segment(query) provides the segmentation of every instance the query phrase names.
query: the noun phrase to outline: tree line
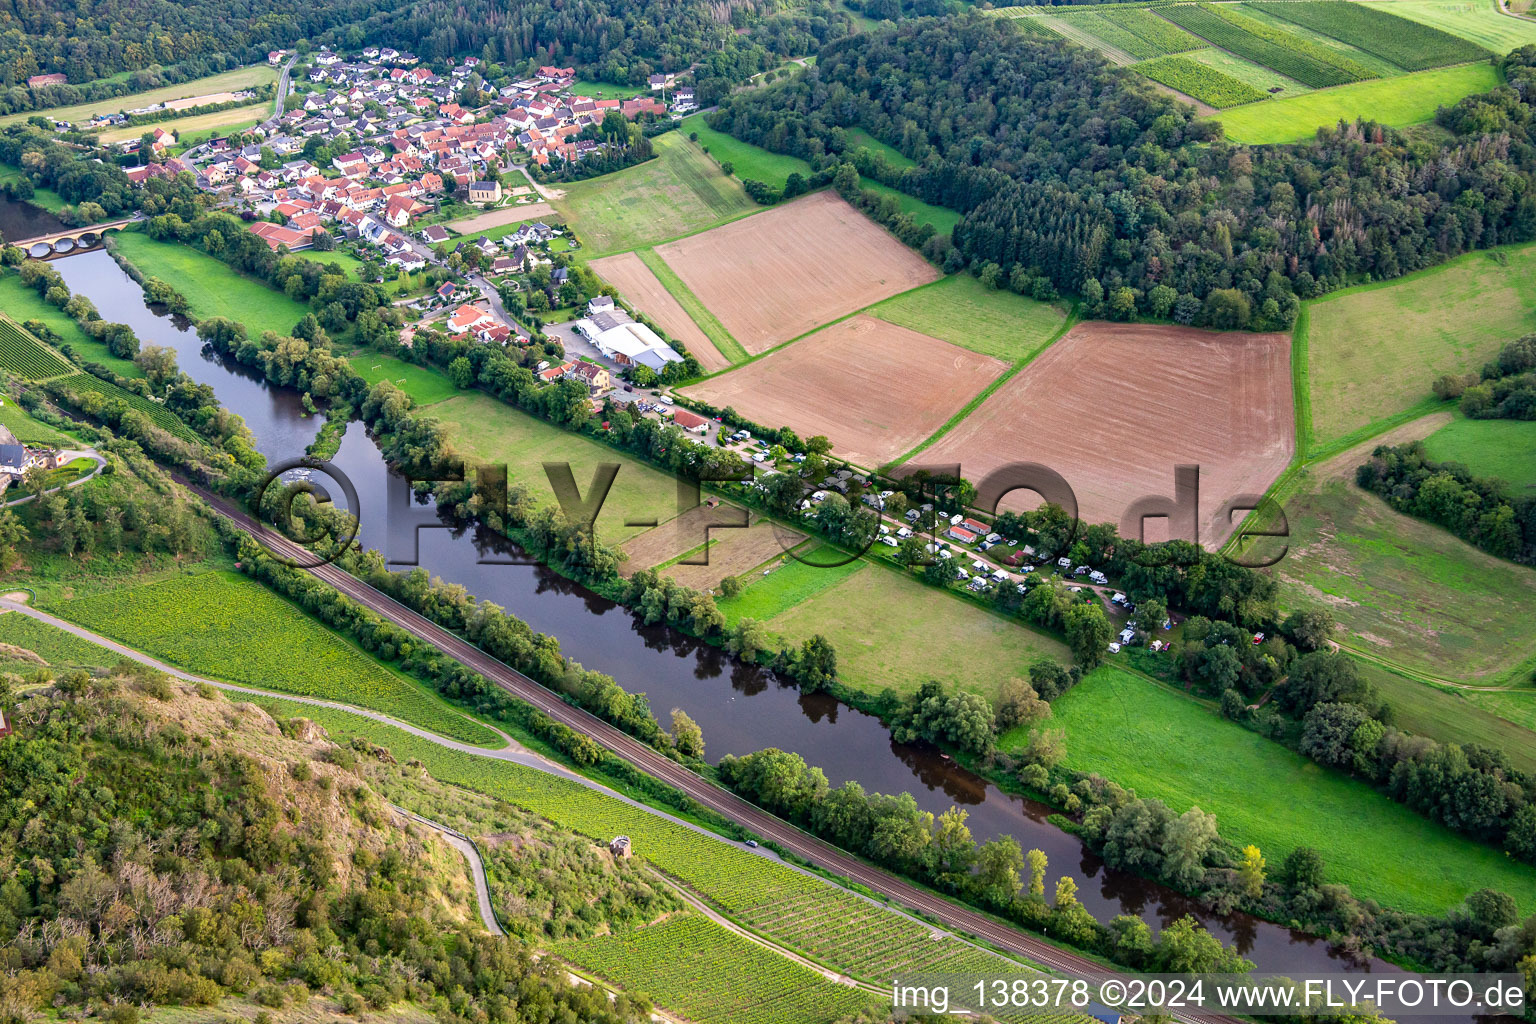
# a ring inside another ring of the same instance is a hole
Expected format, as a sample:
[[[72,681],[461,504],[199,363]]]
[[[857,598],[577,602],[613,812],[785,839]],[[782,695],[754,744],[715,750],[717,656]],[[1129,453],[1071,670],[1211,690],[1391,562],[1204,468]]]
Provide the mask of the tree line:
[[[1377,446],[1370,460],[1357,468],[1356,483],[1386,500],[1394,509],[1440,525],[1470,543],[1497,556],[1525,564],[1536,564],[1536,497],[1513,494],[1507,481],[1476,475],[1459,463],[1433,461],[1421,441],[1402,446]]]
[[[1472,419],[1504,418],[1522,420],[1536,420],[1536,334],[1529,334],[1505,344],[1497,358],[1485,365],[1479,374],[1443,375],[1434,382],[1434,391],[1437,397],[1444,399],[1458,399],[1460,412]]]
[[[1024,34],[1004,20],[971,15],[901,21],[893,29],[836,40],[823,48],[815,65],[787,82],[734,94],[710,118],[712,126],[751,143],[808,160],[818,172],[842,162],[918,198],[965,214],[952,235],[928,238],[922,252],[950,272],[967,267],[993,283],[1029,294],[1036,286],[1082,297],[1088,316],[1110,319],[1149,317],[1218,328],[1287,329],[1294,321],[1300,301],[1363,280],[1394,278],[1470,250],[1536,237],[1536,148],[1531,145],[1530,83],[1536,76],[1536,46],[1519,49],[1500,62],[1510,83],[1441,111],[1439,121],[1455,138],[1429,147],[1372,122],[1321,129],[1314,140],[1292,146],[1248,148],[1225,141],[1220,127],[1085,48]],[[916,163],[903,168],[867,152],[849,134],[859,127]]]

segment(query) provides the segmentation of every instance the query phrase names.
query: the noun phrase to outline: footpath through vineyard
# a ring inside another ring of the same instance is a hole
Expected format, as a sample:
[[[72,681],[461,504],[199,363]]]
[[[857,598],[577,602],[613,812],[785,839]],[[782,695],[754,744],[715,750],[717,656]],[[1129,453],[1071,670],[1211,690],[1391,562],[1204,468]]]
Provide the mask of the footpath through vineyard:
[[[771,943],[853,979],[883,987],[899,974],[932,971],[1014,974],[1038,968],[1004,956],[782,860],[764,848],[749,849],[704,828],[645,805],[529,751],[502,734],[508,746],[492,750],[449,739],[378,712],[333,701],[284,694],[193,675],[125,645],[19,602],[0,599],[0,611],[27,616],[178,678],[260,698],[265,702],[296,704],[312,709],[311,717],[335,733],[360,735],[386,748],[402,763],[415,758],[438,780],[500,798],[604,844],[617,835],[629,835],[635,852],[715,909]],[[561,953],[597,973],[617,962],[603,954],[616,948],[611,941],[589,951],[582,942],[563,948]],[[631,960],[654,945],[636,929],[619,945]],[[603,976],[621,985],[627,980],[617,971]]]

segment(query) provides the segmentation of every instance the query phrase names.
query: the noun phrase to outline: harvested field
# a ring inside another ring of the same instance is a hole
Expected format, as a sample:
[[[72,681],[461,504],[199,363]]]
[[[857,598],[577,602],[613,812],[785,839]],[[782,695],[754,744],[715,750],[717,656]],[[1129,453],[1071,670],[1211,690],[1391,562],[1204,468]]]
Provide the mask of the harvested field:
[[[1014,462],[1038,462],[1063,475],[1074,490],[1084,521],[1118,523],[1130,504],[1143,496],[1173,496],[1176,464],[1200,465],[1199,525],[1201,542],[1215,548],[1231,533],[1231,524],[1218,522],[1219,507],[1238,494],[1261,494],[1288,464],[1294,451],[1289,340],[1284,334],[1215,333],[1166,325],[1079,324],[921,455],[923,464],[960,463],[965,478],[978,482],[996,468]],[[1035,496],[1018,490],[1003,500],[1004,508],[1032,505]],[[1147,540],[1164,539],[1166,527],[1154,520],[1146,525]]]
[[[526,221],[560,219],[558,212],[545,201],[499,208],[473,217],[452,222],[445,225],[448,229],[463,234],[485,230],[505,225]]]
[[[887,462],[919,445],[1008,367],[1007,363],[863,314],[838,323],[755,362],[683,390],[687,394],[720,407],[731,406],[755,422],[790,425],[803,436],[826,435],[833,443],[836,456],[870,468]]]
[[[804,541],[804,535],[780,528],[753,513],[747,527],[721,526],[709,530],[707,548],[703,546],[707,523],[728,521],[734,512],[730,506],[714,509],[699,506],[629,541],[623,547],[630,557],[621,570],[626,576],[642,568],[665,565],[661,573],[682,585],[701,591],[713,590],[725,576],[742,575]]]
[[[590,267],[604,279],[616,287],[626,300],[655,320],[668,335],[682,342],[707,370],[711,372],[726,368],[730,363],[691,318],[637,254],[632,252],[591,261]]]
[[[870,304],[938,278],[940,272],[828,190],[810,195],[763,213],[661,246],[656,251],[737,340],[753,355]]]

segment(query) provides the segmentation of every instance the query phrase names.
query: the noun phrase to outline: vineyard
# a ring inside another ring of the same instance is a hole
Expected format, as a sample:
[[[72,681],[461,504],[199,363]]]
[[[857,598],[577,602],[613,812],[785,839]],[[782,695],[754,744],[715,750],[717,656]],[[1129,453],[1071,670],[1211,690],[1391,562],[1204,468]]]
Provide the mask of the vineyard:
[[[1168,6],[1162,13],[1173,22],[1230,52],[1270,68],[1309,87],[1318,88],[1345,84],[1377,76],[1360,64],[1300,37],[1208,4]]]
[[[67,602],[58,609],[60,616],[190,670],[266,689],[347,702],[395,716],[443,735],[470,742],[494,745],[499,738],[491,731],[459,714],[436,696],[386,668],[260,584],[233,574],[209,573],[100,594]]]
[[[43,344],[32,335],[8,317],[0,314],[0,367],[28,380],[36,381],[74,372],[75,367]]]
[[[200,438],[185,422],[159,404],[88,373],[79,372],[54,379],[53,383],[78,396],[92,393],[97,394],[108,400],[118,400],[143,414],[156,426],[175,436],[192,443],[200,443]]]
[[[1145,11],[1103,11],[1076,10],[1057,16],[1067,24],[1100,39],[1137,59],[1146,59],[1197,48],[1204,44],[1170,24],[1163,22],[1169,29],[1188,40],[1188,45],[1175,45],[1175,49],[1167,49],[1158,42],[1136,31],[1123,18],[1114,16],[1132,13],[1144,15],[1154,21],[1162,21]]]
[[[1283,2],[1260,2],[1255,5],[1258,9],[1346,43],[1412,71],[1487,59],[1491,53],[1481,46],[1428,25],[1402,18],[1379,9],[1356,3],[1341,3],[1334,0],[1287,0]]]
[[[837,983],[698,915],[686,913],[649,926],[557,947],[561,957],[627,990],[644,993],[661,1006],[678,1011],[699,1024],[816,1024],[845,1017],[878,1003],[872,995]]]
[[[1148,10],[1143,8],[1102,8],[1101,17],[1140,37],[1157,50],[1147,56],[1160,56],[1186,52],[1201,48],[1204,44],[1201,40]]]
[[[434,778],[510,802],[603,844],[620,834],[631,836],[634,852],[682,883],[691,891],[772,940],[849,975],[883,985],[891,981],[885,970],[934,970],[1019,971],[1018,963],[951,937],[935,939],[932,928],[833,885],[572,781],[521,766],[454,751],[370,720],[340,712],[289,705],[273,707],[274,713],[306,716],[320,722],[337,738],[358,734],[389,748],[398,760],[419,759]]]
[[[12,645],[34,653],[56,668],[89,668],[109,666],[117,662],[118,657],[111,652],[63,630],[19,613],[10,612],[0,615],[0,643]],[[32,666],[23,661],[8,662],[4,654],[0,654],[0,669],[25,672]]]
[[[1146,77],[1219,109],[1266,99],[1268,95],[1261,90],[1189,58],[1180,56],[1169,56],[1135,65],[1135,69]]]

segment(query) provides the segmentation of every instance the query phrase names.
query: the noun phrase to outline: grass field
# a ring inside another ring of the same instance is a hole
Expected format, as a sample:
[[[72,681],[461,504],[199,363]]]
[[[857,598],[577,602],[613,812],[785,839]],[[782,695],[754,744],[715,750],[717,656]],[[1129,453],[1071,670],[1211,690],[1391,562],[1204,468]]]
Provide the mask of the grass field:
[[[352,366],[371,386],[382,380],[388,380],[407,393],[418,406],[426,406],[463,394],[450,381],[436,371],[372,351],[363,351],[348,357]]]
[[[574,82],[571,90],[574,95],[602,99],[626,99],[651,94],[648,85],[636,86],[617,85],[578,78]]]
[[[213,112],[158,122],[154,124],[112,129],[102,132],[99,137],[101,143],[110,144],[139,138],[146,132],[158,127],[177,133],[179,146],[186,146],[217,134],[234,130],[238,126],[245,128],[252,127],[271,114],[272,102],[259,102]]]
[[[157,241],[139,232],[124,231],[114,236],[117,250],[145,275],[162,279],[187,298],[196,318],[227,317],[244,323],[250,336],[256,338],[269,329],[286,336],[310,310],[308,306],[297,302],[254,279],[245,277],[223,262],[196,249],[178,243]]]
[[[15,272],[8,270],[0,273],[0,310],[18,323],[35,319],[44,323],[83,358],[104,364],[123,376],[138,377],[143,374],[131,361],[112,355],[105,344],[86,335],[72,319],[60,309],[46,302],[32,289],[26,286]]]
[[[1442,373],[1477,371],[1507,341],[1536,329],[1536,245],[1495,251],[1471,253],[1434,268],[1388,282],[1343,290],[1308,304],[1308,374],[1314,443],[1323,444],[1431,399],[1431,382]]]
[[[1468,419],[1459,415],[1425,440],[1426,449],[1434,460],[1462,463],[1479,476],[1497,477],[1508,482],[1515,494],[1530,494],[1536,487],[1536,422],[1497,419],[1489,420]]]
[[[1012,362],[1032,352],[1059,330],[1067,314],[1053,304],[1035,301],[1005,290],[990,289],[968,274],[958,273],[882,301],[867,310],[870,315],[975,351]]]
[[[1536,656],[1536,635],[1529,627],[1530,596],[1536,591],[1536,571],[1488,556],[1434,525],[1394,512],[1382,501],[1340,478],[1329,479],[1305,470],[1294,492],[1282,497],[1290,529],[1290,551],[1275,569],[1281,582],[1282,607],[1321,606],[1329,608],[1345,632],[1340,641],[1415,672],[1484,684],[1501,683],[1515,666]],[[1339,458],[1340,473],[1365,460],[1369,445]]]
[[[994,698],[1000,685],[1012,676],[1023,676],[1028,663],[1043,655],[1069,661],[1065,645],[953,596],[937,595],[925,585],[894,569],[863,561],[833,568],[820,568],[790,559],[763,577],[754,578],[737,598],[717,602],[730,623],[749,616],[766,622],[770,629],[797,642],[821,632],[837,649],[840,675],[853,688],[874,694],[889,686],[904,695],[931,678]],[[823,548],[804,556],[811,561],[832,562],[832,549]],[[878,631],[871,630],[870,623],[880,623]]]
[[[627,250],[707,228],[756,208],[737,182],[724,175],[718,167],[683,135],[675,132],[655,137],[656,158],[623,171],[561,186],[566,194],[553,204],[572,222],[591,255]]]
[[[1215,115],[1231,139],[1248,145],[1293,142],[1311,138],[1319,127],[1332,127],[1341,119],[1352,122],[1362,117],[1392,126],[1404,126],[1432,120],[1438,107],[1453,105],[1462,97],[1491,90],[1499,84],[1499,71],[1491,65],[1479,63],[1420,72],[1388,79],[1367,81],[1280,99]]]
[[[597,519],[597,536],[603,543],[618,544],[646,530],[646,526],[624,526],[626,520],[653,520],[659,524],[677,515],[676,479],[585,437],[557,428],[481,393],[472,392],[431,407],[422,414],[437,419],[450,429],[453,445],[468,459],[507,465],[510,482],[525,485],[537,499],[553,506],[555,498],[541,463],[568,462],[579,490],[585,497],[597,464],[619,462],[621,468]]]
[[[1437,914],[1457,905],[1471,892],[1488,886],[1511,894],[1525,912],[1536,908],[1536,876],[1497,850],[1454,835],[1359,782],[1330,771],[1158,684],[1113,668],[1100,669],[1053,704],[1053,724],[1066,728],[1069,768],[1098,773],[1137,790],[1138,795],[1162,799],[1177,813],[1195,805],[1215,815],[1225,838],[1258,845],[1273,865],[1296,846],[1314,846],[1323,856],[1328,880],[1348,883],[1357,895],[1399,908]]]
[[[1536,772],[1536,707],[1536,688],[1522,687],[1503,693],[1474,691],[1434,685],[1413,679],[1368,660],[1355,658],[1362,677],[1369,681],[1391,706],[1393,724],[1404,731],[1464,745],[1475,743],[1505,752],[1516,766],[1529,773]]]
[[[381,664],[257,582],[233,573],[204,573],[73,600],[51,609],[59,616],[193,672],[260,688],[346,702],[380,711],[453,738],[491,746],[501,745],[496,734],[463,716],[416,681]]]
[[[718,163],[730,162],[733,166],[733,173],[736,178],[758,180],[780,188],[790,172],[798,172],[808,177],[814,172],[807,162],[796,157],[774,153],[710,128],[701,114],[694,114],[684,119],[679,125],[678,136],[686,141],[689,135],[697,132],[698,140],[695,148],[707,148],[709,158]]]
[[[895,200],[900,210],[910,216],[919,224],[932,224],[937,235],[948,236],[963,216],[957,211],[927,203],[899,190],[865,177],[861,179],[861,189],[874,191],[883,197],[888,196]]]
[[[18,121],[24,121],[36,112],[59,120],[82,121],[98,114],[119,112],[173,100],[239,90],[277,81],[278,69],[263,63],[233,70],[211,76],[153,90],[38,112],[30,111],[0,117],[0,126]]]
[[[901,153],[893,147],[877,139],[865,129],[856,127],[846,130],[846,136],[850,147],[863,147],[884,156],[886,162],[892,166],[902,169],[916,165],[915,161]]]
[[[1371,6],[1378,7],[1392,14],[1441,29],[1454,35],[1471,40],[1501,55],[1526,44],[1536,43],[1536,21],[1506,16],[1497,10],[1496,0],[1391,0],[1391,2],[1373,2]]]

